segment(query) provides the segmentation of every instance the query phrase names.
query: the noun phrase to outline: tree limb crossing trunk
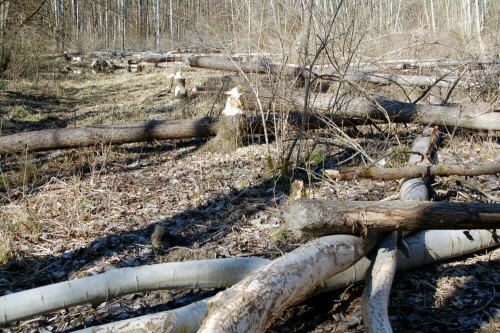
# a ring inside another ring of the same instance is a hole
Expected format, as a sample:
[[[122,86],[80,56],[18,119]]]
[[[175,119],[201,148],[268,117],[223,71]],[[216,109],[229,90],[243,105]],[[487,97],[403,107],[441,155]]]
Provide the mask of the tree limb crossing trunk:
[[[301,199],[284,208],[282,212],[282,217],[297,237],[310,236],[318,236],[336,233],[354,233],[368,231],[388,231],[401,230],[410,231],[432,229],[448,229],[467,228],[471,229],[492,228],[500,224],[500,204],[481,204],[442,202],[401,201],[385,201],[381,202],[359,201],[328,201],[309,199]]]

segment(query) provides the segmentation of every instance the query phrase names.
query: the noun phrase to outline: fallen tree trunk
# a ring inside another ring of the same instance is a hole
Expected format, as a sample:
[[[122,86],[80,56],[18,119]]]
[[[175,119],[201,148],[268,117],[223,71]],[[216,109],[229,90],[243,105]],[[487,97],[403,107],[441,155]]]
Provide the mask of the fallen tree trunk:
[[[136,142],[148,142],[156,140],[169,140],[211,136],[216,133],[216,125],[210,117],[187,120],[157,121],[154,120],[146,122],[104,126],[91,126],[76,128],[67,128],[19,133],[1,137],[0,144],[0,154],[12,153],[26,151],[40,151],[56,149],[63,149],[76,148],[101,144],[120,144]]]
[[[270,325],[273,319],[280,315],[285,309],[311,295],[318,284],[333,275],[349,267],[367,253],[376,243],[378,236],[373,236],[366,240],[357,237],[345,235],[323,237],[310,242],[268,264],[229,289],[216,295],[210,302],[208,314],[199,332],[264,332]]]
[[[0,136],[0,154],[16,153],[26,151],[44,151],[48,150],[77,148],[102,144],[120,144],[138,142],[147,142],[157,140],[171,140],[213,136],[217,134],[220,120],[209,117],[201,118],[168,121],[160,120],[152,120],[148,122],[104,126],[89,126],[85,127],[56,129],[18,133],[4,136]],[[304,130],[321,129],[329,124],[324,119],[346,126],[363,125],[365,120],[346,120],[336,117],[328,118],[308,115],[304,122]],[[263,134],[263,125],[261,116],[249,116],[247,120],[249,134]],[[303,116],[299,114],[291,114],[284,120],[293,126],[300,126],[303,121]],[[271,132],[275,128],[273,119],[267,119],[266,125]]]
[[[263,58],[254,62],[248,62],[231,60],[215,57],[197,56],[186,57],[184,61],[188,66],[202,68],[236,72],[278,75],[282,75],[294,78],[306,79],[315,77],[333,81],[339,81],[368,82],[380,84],[389,84],[427,86],[434,86],[448,88],[452,86],[457,78],[442,78],[431,76],[405,75],[378,73],[373,73],[370,71],[349,71],[344,74],[338,73],[334,68],[328,67],[315,67],[311,68],[288,64],[275,64]],[[466,85],[459,82],[458,85]]]
[[[10,294],[0,297],[0,325],[10,322],[39,315],[57,310],[87,303],[99,304],[113,298],[134,293],[166,289],[217,288],[227,288],[238,282],[252,272],[268,263],[269,260],[262,258],[228,258],[222,259],[167,263],[129,268],[114,269],[105,273]]]
[[[366,333],[388,333],[392,332],[392,328],[390,324],[388,312],[388,305],[390,292],[394,276],[396,271],[397,249],[397,232],[392,232],[379,244],[375,258],[372,262],[366,273],[365,282],[362,298],[362,315]]]
[[[303,77],[305,69],[299,67],[275,64],[271,63],[268,61],[264,60],[253,62],[238,62],[221,58],[201,56],[192,56],[185,58],[184,62],[191,67],[195,67],[228,71],[250,73],[270,74],[275,75],[282,74],[286,76],[299,77]]]
[[[404,246],[405,251],[409,256],[409,245],[403,240],[398,244],[397,240],[400,232],[393,231],[378,245],[378,249],[375,257],[366,273],[363,295],[362,308],[363,319],[365,326],[365,330],[369,333],[387,333],[392,332],[391,324],[389,319],[388,308],[389,297],[395,272],[397,267],[397,257],[398,245]],[[427,127],[414,141],[410,151],[415,152],[408,157],[408,165],[425,165],[431,161],[440,140],[440,134],[436,128]],[[422,201],[429,200],[429,194],[426,177],[403,179],[400,191],[400,200],[405,201],[410,201],[415,200]]]
[[[313,129],[324,127],[332,123],[341,126],[366,125],[373,121],[378,123],[390,121],[397,123],[407,123],[416,122],[426,125],[430,124],[452,126],[474,129],[493,130],[500,130],[500,113],[494,111],[490,104],[448,106],[426,105],[414,104],[388,100],[381,100],[377,102],[384,110],[379,109],[376,103],[363,99],[353,99],[332,112],[333,108],[330,104],[333,95],[321,94],[310,104],[321,114],[317,115],[309,115],[306,120],[306,128]],[[105,126],[92,126],[77,128],[68,128],[19,133],[0,137],[0,154],[14,153],[24,151],[38,151],[75,148],[100,144],[118,144],[159,140],[171,140],[211,136],[216,134],[217,124],[211,117],[170,121],[152,120],[147,122]],[[285,109],[299,113],[304,109],[300,107],[301,100],[296,102],[289,102],[279,101],[276,105],[277,109]],[[262,128],[262,121],[254,117],[250,117],[248,121],[251,133],[258,133]],[[250,95],[242,101],[244,108],[256,108],[256,102]],[[291,123],[300,123],[302,119],[302,114],[292,115],[287,118]],[[266,105],[266,97],[262,96],[262,105]],[[183,102],[179,100],[174,103],[174,107]]]
[[[401,69],[424,68],[458,67],[462,66],[481,67],[485,65],[492,65],[499,64],[500,62],[495,59],[473,60],[469,61],[463,60],[441,59],[432,59],[428,60],[414,59],[400,59],[396,60],[390,60],[380,61],[378,60],[361,62],[352,64],[352,67],[362,68],[366,66],[377,66],[386,69]]]
[[[454,104],[445,106],[439,105],[433,105],[415,104],[378,98],[371,101],[364,98],[346,98],[338,100],[338,96],[330,94],[317,94],[308,103],[309,110],[314,113],[331,117],[337,123],[344,121],[360,121],[365,120],[368,125],[368,119],[374,122],[384,123],[388,122],[395,123],[417,123],[427,126],[444,126],[483,130],[500,130],[500,114],[491,103],[459,104]],[[270,96],[262,93],[259,97],[261,105],[272,105],[277,110],[285,110],[289,112],[302,113],[304,109],[304,101],[302,96],[292,96],[286,99],[282,98],[273,101]],[[246,109],[258,110],[257,103],[253,95],[247,94],[246,98],[241,100]]]
[[[359,233],[369,231],[392,231],[397,230],[411,231],[429,229],[449,229],[466,228],[475,229],[496,227],[500,222],[500,204],[405,201],[381,201],[377,202],[363,201],[332,201],[309,199],[299,199],[282,210],[282,218],[292,230],[297,237],[312,236],[318,236],[336,233]]]
[[[356,178],[387,180],[398,180],[402,178],[426,177],[455,175],[460,176],[475,176],[480,175],[500,173],[500,163],[492,163],[483,165],[445,165],[417,166],[405,167],[385,168],[371,167],[367,169],[360,167],[351,167],[334,170],[324,170],[325,174],[332,179],[337,180],[352,180]]]
[[[408,254],[405,254],[399,250],[397,254],[397,271],[410,270],[425,265],[443,261],[492,247],[496,247],[500,245],[497,239],[500,230],[431,230],[418,232],[404,238],[405,242],[408,244]],[[326,280],[318,289],[315,294],[336,290],[363,281],[367,270],[371,262],[368,258],[364,257],[355,264],[344,271]]]
[[[500,112],[491,104],[487,102],[443,105],[416,104],[378,98],[371,100],[364,98],[340,98],[336,95],[323,93],[316,94],[308,103],[308,110],[324,122],[332,122],[339,126],[366,125],[372,123],[417,123],[427,126],[443,126],[482,130],[500,130]],[[253,111],[260,110],[259,104],[264,107],[264,111],[271,111],[289,113],[303,113],[305,105],[303,96],[295,94],[284,94],[276,96],[263,87],[259,91],[258,101],[249,85],[244,87],[245,93],[241,99],[244,109]],[[204,89],[201,94],[216,93],[221,89]]]
[[[354,82],[367,82],[386,85],[390,84],[405,85],[428,86],[433,86],[447,88],[451,87],[458,78],[450,78],[442,79],[438,77],[430,76],[404,75],[377,73],[370,73],[359,71],[361,72],[349,72],[344,75],[343,79]],[[465,85],[460,82],[458,82],[458,86]]]
[[[485,230],[435,230],[431,231],[423,231],[407,237],[405,239],[409,246],[409,256],[397,251],[397,271],[413,269],[425,265],[446,260],[498,245],[494,238],[494,232]],[[86,328],[74,333],[105,333],[121,331],[150,331],[165,332],[167,327],[173,332],[184,330],[185,333],[196,333],[207,314],[207,303],[211,299],[206,299],[177,309],[138,317],[98,326]],[[363,281],[367,270],[371,263],[368,258],[364,257],[352,266],[321,283],[315,291],[315,295],[347,287],[355,283]],[[195,281],[185,281],[186,285],[191,284]]]

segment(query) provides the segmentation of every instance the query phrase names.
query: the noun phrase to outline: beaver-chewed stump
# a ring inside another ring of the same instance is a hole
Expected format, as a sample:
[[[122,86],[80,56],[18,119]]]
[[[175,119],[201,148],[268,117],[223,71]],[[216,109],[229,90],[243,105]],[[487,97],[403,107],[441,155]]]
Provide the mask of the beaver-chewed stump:
[[[235,115],[228,115],[222,114],[217,129],[217,133],[215,137],[207,143],[206,149],[212,152],[225,153],[233,152],[238,148],[247,145],[248,141],[248,125],[247,118],[245,114],[240,113]]]
[[[225,108],[222,113],[217,131],[217,136],[207,144],[207,149],[212,152],[226,153],[231,152],[247,144],[248,140],[248,124],[246,115],[241,108],[242,106],[240,99],[241,95],[237,87],[236,87],[224,93],[228,96]]]

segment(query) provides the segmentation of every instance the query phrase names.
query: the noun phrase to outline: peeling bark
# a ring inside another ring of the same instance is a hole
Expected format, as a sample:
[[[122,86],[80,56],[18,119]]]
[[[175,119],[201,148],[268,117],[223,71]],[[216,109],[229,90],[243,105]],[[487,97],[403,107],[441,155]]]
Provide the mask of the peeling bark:
[[[313,293],[316,286],[329,277],[349,267],[372,248],[378,237],[373,236],[366,240],[352,236],[343,235],[323,237],[312,241],[289,253],[277,259],[246,278],[231,288],[215,296],[210,302],[208,315],[199,332],[262,332],[288,307],[304,299]]]
[[[390,324],[388,313],[388,305],[390,292],[396,268],[397,250],[397,232],[392,232],[380,243],[376,256],[366,274],[365,285],[362,298],[363,304],[362,309],[363,319],[365,323],[366,332],[373,333],[387,333],[392,332],[392,328]]]

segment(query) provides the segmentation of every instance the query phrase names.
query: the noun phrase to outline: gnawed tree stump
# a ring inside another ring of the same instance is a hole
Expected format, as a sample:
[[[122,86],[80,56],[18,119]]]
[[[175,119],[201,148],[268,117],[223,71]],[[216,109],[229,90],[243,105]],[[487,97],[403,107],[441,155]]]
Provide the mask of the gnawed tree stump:
[[[248,142],[249,125],[246,116],[241,108],[240,95],[237,86],[231,90],[224,93],[228,95],[226,106],[222,113],[217,130],[217,135],[207,144],[206,149],[210,151],[224,153],[231,152],[240,147],[245,146]]]

